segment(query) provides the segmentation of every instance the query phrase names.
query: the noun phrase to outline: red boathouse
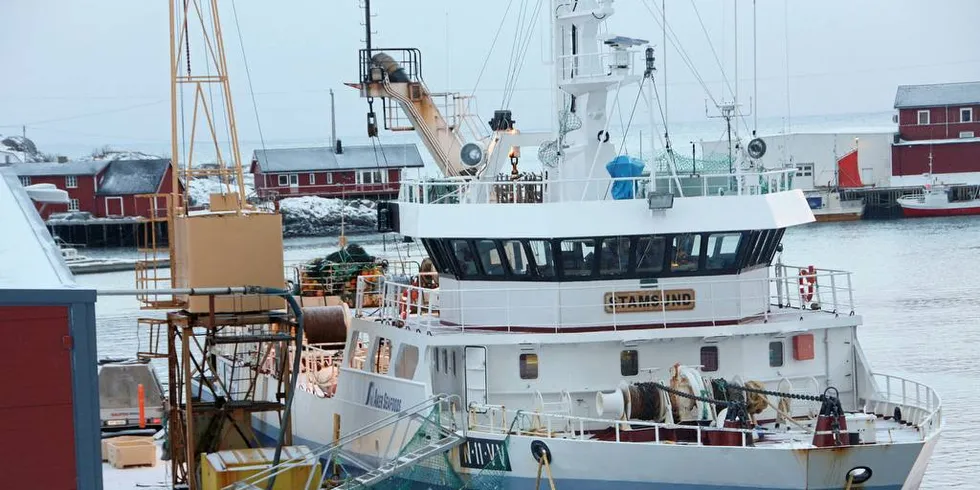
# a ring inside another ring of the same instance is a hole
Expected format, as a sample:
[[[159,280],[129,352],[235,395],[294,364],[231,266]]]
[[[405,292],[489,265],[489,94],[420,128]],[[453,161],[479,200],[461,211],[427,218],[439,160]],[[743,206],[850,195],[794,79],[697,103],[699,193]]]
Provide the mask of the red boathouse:
[[[912,186],[925,184],[929,180],[922,175],[930,172],[930,158],[934,175],[947,184],[980,184],[980,81],[972,82],[898,86],[894,108],[898,110],[898,129],[892,149],[892,186]]]

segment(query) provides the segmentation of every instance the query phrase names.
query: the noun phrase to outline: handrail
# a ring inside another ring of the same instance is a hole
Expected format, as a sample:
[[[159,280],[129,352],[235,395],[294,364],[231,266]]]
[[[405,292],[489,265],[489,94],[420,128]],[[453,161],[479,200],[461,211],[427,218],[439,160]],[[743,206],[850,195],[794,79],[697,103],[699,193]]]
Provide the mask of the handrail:
[[[438,394],[406,409],[392,414],[360,428],[326,445],[301,453],[295,461],[286,461],[258,472],[236,483],[223,487],[222,490],[233,490],[236,484],[244,483],[253,485],[289,470],[314,458],[318,460],[328,456],[343,446],[377,430],[387,427],[395,423],[415,417],[435,407],[448,402],[457,401],[457,406],[461,406],[461,395],[451,394]],[[467,430],[466,425],[462,424],[462,436],[466,436]]]
[[[552,421],[556,420],[560,422],[559,427],[573,427],[577,424],[578,430],[572,429],[572,435],[578,434],[578,440],[587,440],[585,429],[586,424],[594,424],[612,425],[615,435],[615,442],[622,442],[621,433],[627,425],[631,429],[638,427],[655,429],[655,437],[654,442],[662,442],[660,430],[697,430],[697,445],[703,444],[702,432],[707,428],[712,432],[733,432],[742,434],[742,445],[746,445],[747,439],[755,435],[754,429],[730,428],[711,426],[685,425],[633,420],[611,419],[605,419],[544,412],[536,412],[524,410],[515,410],[509,430],[505,427],[507,419],[507,409],[500,405],[490,405],[474,404],[469,407],[470,420],[475,419],[477,414],[487,416],[491,421],[491,425],[483,425],[472,422],[468,424],[470,430],[484,430],[506,434],[525,435],[531,435],[540,437],[555,438]],[[545,433],[533,430],[522,430],[516,422],[519,419],[528,420],[532,418],[545,419]],[[492,422],[499,413],[502,423],[500,427],[495,427]]]
[[[874,397],[864,397],[865,403],[896,405],[903,409],[903,418],[909,414],[907,420],[920,429],[923,440],[941,429],[942,423],[942,400],[938,393],[929,386],[919,382],[898,376],[881,373],[872,373],[873,380],[876,386]],[[897,385],[895,390],[893,393],[893,385]]]
[[[399,202],[422,204],[457,203],[447,200],[447,196],[459,196],[458,203],[491,202],[489,198],[493,193],[488,191],[502,188],[515,190],[529,186],[539,187],[544,191],[542,195],[552,192],[567,184],[584,185],[592,184],[607,185],[611,182],[632,182],[636,190],[632,199],[644,199],[651,182],[665,182],[664,186],[657,184],[656,189],[665,188],[672,193],[678,184],[674,182],[675,177],[658,174],[654,176],[626,177],[605,177],[570,179],[514,180],[506,181],[452,178],[408,179],[402,181],[400,185]],[[791,190],[790,177],[794,168],[739,173],[701,173],[694,176],[680,175],[681,179],[697,181],[692,185],[700,188],[700,194],[694,193],[703,197],[729,197],[733,195],[748,195],[769,194]],[[614,200],[607,192],[600,195],[584,195],[577,201],[597,201]],[[433,188],[442,192],[433,198],[429,195]],[[727,191],[733,182],[737,185],[730,195]],[[511,204],[515,201],[497,201],[496,204]],[[716,188],[727,190],[723,193],[715,192]],[[478,201],[468,196],[482,196]],[[690,184],[683,187],[689,190]]]
[[[849,272],[814,269],[814,274],[805,276],[816,279],[812,296],[798,285],[797,268],[790,266],[776,266],[783,273],[772,277],[744,278],[740,277],[681,280],[672,279],[656,288],[649,288],[650,294],[673,289],[695,289],[696,307],[673,312],[671,306],[683,304],[689,299],[665,297],[639,298],[638,302],[627,305],[612,301],[601,295],[592,300],[564,301],[553,293],[557,291],[567,298],[582,292],[595,292],[599,286],[593,283],[520,283],[512,287],[457,289],[432,289],[389,280],[384,282],[380,295],[380,307],[370,315],[392,322],[403,322],[415,329],[436,327],[462,330],[484,326],[503,327],[537,327],[542,329],[605,326],[646,325],[681,321],[713,324],[757,316],[769,320],[775,316],[792,313],[796,319],[802,312],[849,315],[854,313],[853,291]],[[601,291],[630,290],[624,286],[614,289],[606,285]],[[637,306],[648,306],[646,310],[635,314]]]

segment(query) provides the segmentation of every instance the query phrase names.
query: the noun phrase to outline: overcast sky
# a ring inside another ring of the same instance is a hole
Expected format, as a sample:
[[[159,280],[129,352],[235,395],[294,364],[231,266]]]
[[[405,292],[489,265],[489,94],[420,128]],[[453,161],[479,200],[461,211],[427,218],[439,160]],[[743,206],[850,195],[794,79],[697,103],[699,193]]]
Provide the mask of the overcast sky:
[[[166,0],[104,0],[97,2],[42,0],[6,0],[0,39],[4,54],[0,90],[0,134],[20,134],[22,125],[42,149],[76,157],[102,145],[169,155],[168,9]],[[801,117],[807,115],[879,113],[891,110],[897,85],[980,80],[980,28],[980,0],[757,0],[758,114],[763,118]],[[325,144],[330,136],[328,88],[336,91],[338,135],[348,141],[364,140],[366,102],[342,83],[357,79],[357,49],[363,47],[363,15],[356,0],[234,0],[266,147]],[[513,1],[495,48],[489,49],[509,1],[373,0],[375,45],[382,47],[416,47],[422,50],[426,85],[433,91],[472,91],[481,67],[490,58],[477,91],[481,119],[487,120],[501,101],[521,0]],[[733,86],[735,50],[735,0],[666,0],[668,23],[714,98],[730,98],[714,49]],[[657,48],[658,82],[663,95],[664,54],[666,60],[668,105],[670,121],[704,122],[706,93],[671,42],[664,53],[662,31],[649,9],[660,10],[661,0],[617,0],[608,32],[650,40]],[[520,127],[547,127],[550,115],[546,59],[547,7],[543,7],[510,106]],[[242,150],[245,155],[261,145],[231,0],[219,1]],[[747,105],[752,92],[752,0],[737,0],[740,100]],[[632,94],[621,101],[632,104]]]

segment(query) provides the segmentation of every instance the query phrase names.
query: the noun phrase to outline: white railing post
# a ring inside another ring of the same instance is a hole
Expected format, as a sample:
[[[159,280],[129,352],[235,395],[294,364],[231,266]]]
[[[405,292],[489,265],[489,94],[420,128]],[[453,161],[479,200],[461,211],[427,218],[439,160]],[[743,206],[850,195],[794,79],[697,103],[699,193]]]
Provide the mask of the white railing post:
[[[834,311],[839,311],[838,304],[837,292],[836,283],[836,272],[830,272],[830,278],[832,299],[833,307]]]

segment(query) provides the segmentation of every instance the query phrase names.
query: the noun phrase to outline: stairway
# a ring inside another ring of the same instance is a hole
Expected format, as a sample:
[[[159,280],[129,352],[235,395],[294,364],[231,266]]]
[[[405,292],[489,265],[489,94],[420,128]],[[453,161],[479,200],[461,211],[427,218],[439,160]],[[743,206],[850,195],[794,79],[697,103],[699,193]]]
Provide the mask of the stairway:
[[[462,444],[465,438],[455,434],[450,434],[445,437],[387,462],[379,467],[334,488],[340,490],[351,490],[376,484],[388,478],[395,476],[405,470],[409,469],[426,458],[446,452]]]

